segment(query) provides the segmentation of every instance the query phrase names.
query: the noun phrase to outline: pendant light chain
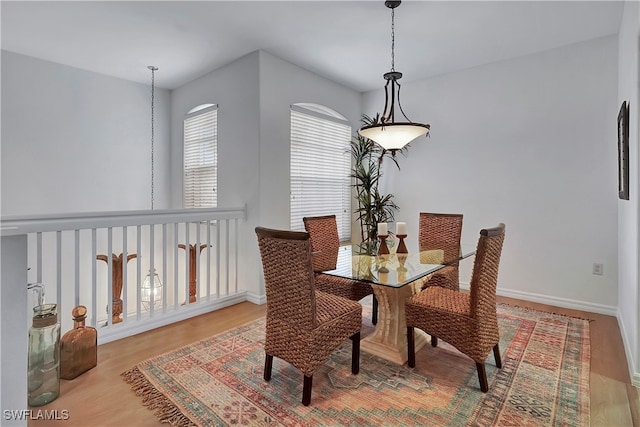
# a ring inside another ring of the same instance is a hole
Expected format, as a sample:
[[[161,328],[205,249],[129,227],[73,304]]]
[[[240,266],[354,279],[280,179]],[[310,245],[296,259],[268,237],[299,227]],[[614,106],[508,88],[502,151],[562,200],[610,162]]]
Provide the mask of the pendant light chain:
[[[391,71],[395,71],[395,56],[394,52],[395,44],[395,25],[394,14],[395,10],[393,7],[391,10],[391,42]]]
[[[158,67],[152,66],[148,66],[152,73],[151,86],[151,209],[154,210],[154,115],[155,93],[155,71],[158,70]]]

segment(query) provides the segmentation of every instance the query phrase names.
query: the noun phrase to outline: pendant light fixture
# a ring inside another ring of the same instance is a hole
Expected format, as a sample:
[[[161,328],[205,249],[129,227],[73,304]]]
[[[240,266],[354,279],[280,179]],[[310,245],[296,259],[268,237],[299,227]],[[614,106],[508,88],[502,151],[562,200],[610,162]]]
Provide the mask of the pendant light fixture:
[[[152,267],[146,276],[141,287],[141,301],[146,310],[152,310],[156,305],[162,301],[163,286],[159,276],[153,267]],[[155,123],[154,119],[155,113],[154,109],[155,103],[155,71],[159,70],[155,65],[146,67],[151,71],[151,209],[154,210],[154,127]],[[151,241],[153,245],[153,237]]]
[[[141,287],[141,301],[144,308],[148,311],[150,311],[152,306],[155,308],[162,305],[163,287],[157,272],[156,274],[155,267],[152,272],[151,270],[146,276]]]
[[[395,70],[395,58],[394,54],[395,44],[395,31],[394,14],[395,8],[401,4],[401,1],[386,0],[385,4],[391,11],[391,71],[384,74],[384,78],[387,82],[385,86],[385,104],[383,114],[375,118],[373,123],[364,126],[359,130],[359,134],[376,142],[385,150],[389,150],[394,153],[416,138],[423,135],[427,135],[430,130],[430,125],[413,122],[408,119],[400,104],[400,85],[398,81],[402,76],[401,72]],[[395,121],[396,103],[397,101],[397,107],[406,121]]]

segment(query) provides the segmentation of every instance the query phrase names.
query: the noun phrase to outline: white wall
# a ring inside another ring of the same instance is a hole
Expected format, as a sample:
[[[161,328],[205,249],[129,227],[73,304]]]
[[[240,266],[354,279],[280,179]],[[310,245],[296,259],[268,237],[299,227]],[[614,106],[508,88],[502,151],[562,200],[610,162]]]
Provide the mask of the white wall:
[[[34,58],[2,51],[2,215],[52,214],[56,213],[145,209],[150,208],[150,87]],[[345,115],[357,128],[361,109],[360,94],[264,52],[254,52],[171,92],[156,88],[155,167],[155,209],[182,207],[182,122],[187,111],[203,103],[218,103],[219,173],[218,203],[222,207],[233,207],[247,204],[247,234],[243,236],[240,251],[246,262],[240,272],[239,281],[258,298],[262,296],[256,243],[253,228],[257,225],[287,228],[289,223],[289,183],[290,105],[299,101],[325,105]],[[157,70],[156,83],[161,82],[162,70]]]
[[[499,281],[499,293],[558,305],[614,314],[617,304],[617,209],[616,78],[617,46],[615,37],[607,37],[558,49],[479,67],[419,82],[404,82],[402,89],[402,105],[411,120],[431,123],[431,138],[421,138],[413,142],[407,158],[400,158],[401,171],[385,166],[385,184],[400,208],[396,220],[407,222],[409,233],[417,234],[418,215],[420,211],[464,213],[463,243],[476,243],[479,229],[505,222],[507,230]],[[364,111],[371,116],[382,109],[383,103],[382,91],[364,94]],[[600,277],[592,274],[593,262],[604,263],[604,274]],[[466,266],[461,279],[469,278],[470,267]],[[415,239],[408,239],[415,249]]]
[[[150,209],[151,191],[151,159],[150,86],[126,81],[2,50],[2,88],[1,211],[3,215],[21,215],[140,209]],[[156,89],[155,114],[155,208],[167,207],[168,199],[169,91]],[[160,69],[156,75],[156,82],[160,81]]]
[[[360,94],[264,52],[256,51],[175,90],[172,95],[172,176],[179,177],[182,173],[182,122],[184,115],[190,108],[203,103],[218,103],[218,146],[219,150],[218,199],[219,206],[230,207],[247,202],[246,234],[242,237],[240,283],[250,292],[252,301],[263,301],[264,291],[261,281],[261,268],[254,229],[258,225],[285,229],[289,227],[289,157],[290,135],[290,105],[301,101],[325,105],[343,114],[357,125],[360,112]],[[182,198],[181,180],[175,179],[172,187],[174,207],[180,207]]]
[[[260,215],[257,225],[273,228],[289,229],[290,222],[290,105],[296,103],[313,103],[326,106],[340,113],[350,121],[355,132],[358,126],[361,112],[361,94],[260,50],[260,176],[258,194],[260,201]],[[258,253],[254,235],[253,249],[258,260]],[[262,272],[258,266],[258,280],[262,282]]]
[[[317,75],[262,51],[260,55],[260,168],[260,178],[261,221],[264,226],[287,229],[290,225],[290,164],[290,105],[296,103],[312,103],[324,105],[340,113],[350,121],[354,132],[359,128],[361,109],[361,97],[359,93]]]
[[[2,425],[8,426],[27,425],[26,419],[5,419],[4,410],[10,410],[18,411],[27,408],[27,372],[28,328],[29,318],[27,309],[20,310],[15,307],[27,306],[27,293],[26,289],[27,277],[27,240],[26,236],[2,236],[0,240],[0,311],[3,315],[0,327],[0,377],[2,381],[0,385],[0,408],[2,412]]]
[[[638,130],[640,93],[640,63],[640,10],[639,3],[635,1],[626,1],[618,39],[618,74],[617,103],[618,108],[624,100],[628,101],[630,106],[630,158],[629,162],[630,172],[629,200],[618,200],[618,250],[620,255],[618,263],[619,275],[618,301],[619,305],[618,318],[626,350],[633,383],[640,387],[640,321],[638,311],[640,311],[639,274],[639,246],[640,232],[638,228],[639,214],[639,202],[638,171],[640,152],[640,136]]]
[[[171,150],[172,186],[172,205],[176,208],[182,208],[183,189],[182,184],[183,162],[183,122],[185,114],[192,108],[203,103],[214,103],[218,105],[218,207],[237,207],[247,204],[247,219],[239,250],[241,258],[239,276],[240,287],[248,290],[256,295],[260,294],[256,278],[256,260],[245,255],[257,243],[253,231],[259,215],[259,73],[259,54],[254,52],[179,88],[172,92],[172,146]]]
[[[174,90],[172,94],[171,120],[171,157],[172,183],[172,208],[182,208],[183,196],[182,178],[183,168],[183,120],[188,111],[196,106],[207,103],[218,104],[218,154],[219,158],[218,185],[218,206],[223,207],[238,206],[257,196],[254,192],[257,185],[258,154],[256,150],[259,130],[259,113],[258,98],[259,94],[258,53],[254,52],[181,87]],[[251,208],[257,207],[252,204]]]

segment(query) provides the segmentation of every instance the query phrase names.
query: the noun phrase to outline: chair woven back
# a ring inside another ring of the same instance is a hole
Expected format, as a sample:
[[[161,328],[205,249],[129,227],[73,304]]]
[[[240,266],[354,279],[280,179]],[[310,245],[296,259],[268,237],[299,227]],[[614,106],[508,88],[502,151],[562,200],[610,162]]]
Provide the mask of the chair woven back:
[[[455,259],[460,256],[460,246],[463,218],[463,214],[448,214],[421,212],[419,220],[419,251],[438,249],[444,250],[444,258],[445,262]]]
[[[337,224],[336,215],[329,215],[325,216],[305,217],[303,219],[305,229],[310,235],[313,254],[313,270],[317,272],[332,270],[336,268],[338,251],[340,243]]]
[[[496,303],[496,289],[499,266],[505,233],[505,226],[502,222],[497,227],[481,230],[476,252],[470,286],[470,317],[477,319],[479,329],[484,329],[497,328]]]
[[[314,278],[311,261],[311,244],[309,234],[305,232],[299,232],[276,230],[260,227],[255,227],[262,263],[266,290],[267,306],[267,322],[271,319],[277,319],[304,329],[313,329],[316,325],[316,308]]]

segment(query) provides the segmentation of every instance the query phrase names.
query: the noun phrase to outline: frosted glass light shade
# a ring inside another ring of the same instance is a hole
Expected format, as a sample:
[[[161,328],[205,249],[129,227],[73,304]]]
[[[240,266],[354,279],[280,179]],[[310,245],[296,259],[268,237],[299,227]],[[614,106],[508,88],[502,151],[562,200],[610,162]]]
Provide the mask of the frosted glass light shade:
[[[403,148],[404,146],[418,137],[428,134],[430,129],[429,125],[409,122],[402,122],[398,123],[388,123],[384,125],[371,125],[362,127],[359,131],[360,136],[373,140],[386,150],[398,150]]]

